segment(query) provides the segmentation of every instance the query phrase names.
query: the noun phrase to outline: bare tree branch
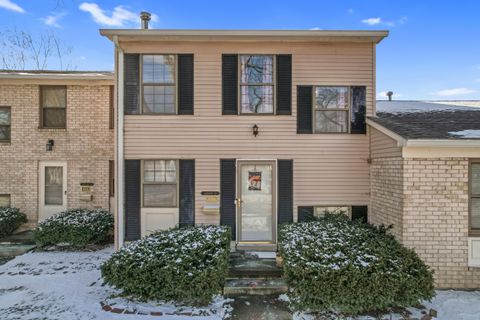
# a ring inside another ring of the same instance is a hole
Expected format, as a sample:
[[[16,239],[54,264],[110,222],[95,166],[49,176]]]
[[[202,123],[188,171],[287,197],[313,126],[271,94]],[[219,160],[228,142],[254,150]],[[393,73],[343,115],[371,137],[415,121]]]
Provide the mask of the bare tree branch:
[[[0,41],[1,47],[0,52],[2,67],[4,69],[10,69],[25,70],[26,68],[38,70],[45,70],[51,65],[57,63],[59,70],[69,70],[71,63],[65,64],[65,60],[71,56],[72,52],[72,47],[67,45],[65,42],[58,38],[52,30],[47,30],[40,33],[35,36],[26,31],[13,28],[0,32]]]

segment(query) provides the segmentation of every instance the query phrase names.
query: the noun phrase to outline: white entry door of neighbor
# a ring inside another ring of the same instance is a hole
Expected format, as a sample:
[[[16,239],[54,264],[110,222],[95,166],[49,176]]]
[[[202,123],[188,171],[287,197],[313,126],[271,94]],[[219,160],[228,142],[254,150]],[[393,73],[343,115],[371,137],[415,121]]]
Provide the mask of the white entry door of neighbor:
[[[39,221],[42,221],[56,213],[63,211],[67,209],[67,162],[54,162],[49,161],[47,162],[40,162],[39,169]]]

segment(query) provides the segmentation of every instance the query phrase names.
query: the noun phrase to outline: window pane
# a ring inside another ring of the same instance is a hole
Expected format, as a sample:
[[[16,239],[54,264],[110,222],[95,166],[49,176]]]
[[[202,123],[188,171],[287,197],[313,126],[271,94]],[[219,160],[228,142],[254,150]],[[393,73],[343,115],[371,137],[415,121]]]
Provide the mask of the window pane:
[[[47,109],[43,109],[43,127],[61,128],[65,128],[66,126],[66,109],[54,108],[51,108]]]
[[[257,55],[243,55],[240,57],[241,69],[241,84],[252,84],[269,83],[273,83],[273,56]]]
[[[175,86],[144,86],[143,95],[143,112],[148,113],[162,113],[171,114],[175,113],[175,105],[176,97]]]
[[[241,113],[273,113],[273,86],[241,86]]]
[[[11,203],[10,205],[10,195],[6,194],[2,194],[1,196],[0,194],[0,207],[10,207]]]
[[[10,126],[0,126],[0,141],[9,141],[10,139]]]
[[[315,132],[328,133],[341,133],[348,132],[348,112],[344,111],[315,111]]]
[[[10,125],[10,109],[4,108],[0,108],[0,125]]]
[[[161,83],[165,84],[168,83],[173,84],[175,81],[175,55],[144,55],[143,58],[142,75],[143,83]]]
[[[471,205],[471,228],[474,229],[480,229],[480,198],[472,198]]]
[[[315,207],[314,210],[314,216],[317,217],[324,217],[326,213],[334,214],[338,214],[340,213],[344,214],[349,215],[349,207],[340,207],[342,206],[337,207],[329,206],[331,207],[323,206],[321,207]]]
[[[64,108],[66,107],[65,102],[66,104],[66,89],[62,87],[42,87],[42,106],[45,108]]]
[[[471,173],[472,189],[471,193],[473,194],[480,195],[480,164],[478,163],[474,163],[471,167]]]
[[[316,97],[316,109],[333,108],[348,108],[348,87],[316,87],[315,91]]]
[[[143,196],[144,200],[143,202],[144,206],[149,207],[176,207],[177,188],[176,184],[144,184],[143,192]]]
[[[166,182],[176,182],[176,161],[174,160],[170,160],[166,161]]]
[[[45,167],[45,205],[63,205],[63,167]]]

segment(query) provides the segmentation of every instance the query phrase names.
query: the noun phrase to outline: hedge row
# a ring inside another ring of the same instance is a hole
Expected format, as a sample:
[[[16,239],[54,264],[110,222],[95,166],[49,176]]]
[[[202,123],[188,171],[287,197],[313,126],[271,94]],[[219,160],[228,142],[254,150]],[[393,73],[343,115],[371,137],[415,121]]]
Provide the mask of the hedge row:
[[[434,295],[433,275],[428,266],[424,264],[414,251],[406,248],[387,233],[385,228],[372,226],[351,221],[344,215],[329,215],[316,221],[286,225],[280,229],[280,252],[284,259],[284,268],[286,280],[290,288],[289,296],[292,306],[296,309],[317,312],[336,310],[349,314],[356,314],[378,310],[415,305],[422,299],[431,299]]]
[[[213,295],[221,293],[224,283],[228,268],[230,248],[230,231],[226,227],[212,225],[168,230],[155,233],[147,237],[129,244],[113,254],[111,258],[102,265],[101,269],[105,282],[122,290],[127,295],[144,300],[150,299],[181,302],[195,304],[204,304],[210,302]]]
[[[0,207],[0,238],[7,236],[11,234],[22,224],[27,222],[27,218],[25,214],[21,212],[18,208],[6,208]]]

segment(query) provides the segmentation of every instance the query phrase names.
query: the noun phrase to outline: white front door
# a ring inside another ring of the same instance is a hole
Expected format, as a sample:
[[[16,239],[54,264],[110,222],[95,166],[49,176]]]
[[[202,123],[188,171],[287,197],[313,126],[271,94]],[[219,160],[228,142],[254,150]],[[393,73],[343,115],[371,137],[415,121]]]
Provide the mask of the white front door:
[[[238,232],[237,240],[241,243],[259,243],[271,244],[276,242],[276,161],[247,161],[239,160],[237,164],[237,228]]]
[[[54,162],[48,161],[46,162],[40,162],[39,169],[39,221],[42,221],[51,216],[67,209],[67,162]]]

